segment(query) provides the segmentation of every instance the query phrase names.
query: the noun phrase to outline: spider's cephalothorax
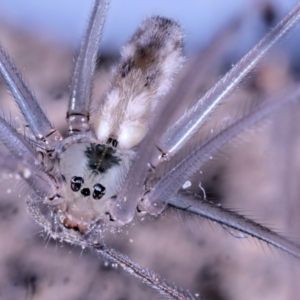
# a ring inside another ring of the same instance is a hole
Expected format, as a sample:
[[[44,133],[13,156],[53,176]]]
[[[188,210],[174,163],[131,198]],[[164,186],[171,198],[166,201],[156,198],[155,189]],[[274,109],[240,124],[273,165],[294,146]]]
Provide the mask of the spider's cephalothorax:
[[[114,69],[111,86],[105,97],[97,102],[93,111],[90,103],[93,74],[108,2],[95,0],[90,20],[75,65],[67,114],[68,135],[65,139],[53,126],[4,50],[0,46],[0,70],[16,101],[31,132],[30,138],[25,137],[0,116],[0,140],[11,153],[0,155],[0,167],[19,174],[32,190],[27,202],[29,214],[53,237],[83,247],[91,247],[112,261],[119,263],[125,270],[138,277],[172,299],[194,299],[192,295],[169,285],[153,273],[134,264],[126,257],[108,248],[99,242],[98,235],[103,232],[106,224],[124,225],[131,222],[136,212],[157,216],[169,205],[200,215],[226,226],[250,235],[300,258],[300,251],[297,245],[272,231],[246,218],[200,198],[196,195],[181,189],[184,183],[194,174],[225,144],[242,131],[248,128],[282,105],[298,97],[300,88],[295,87],[284,95],[263,101],[223,129],[214,131],[207,138],[184,147],[206,121],[216,106],[232,92],[274,44],[300,21],[300,3],[269,34],[202,97],[177,120],[171,118],[180,99],[162,99],[169,90],[173,78],[179,70],[183,62],[183,32],[174,21],[161,17],[151,17],[144,22],[122,50],[120,62]],[[180,151],[186,153],[182,159],[171,159]],[[172,124],[162,135],[160,131],[166,124]]]
[[[124,151],[121,152],[117,149],[106,144],[86,143],[81,143],[73,145],[63,152],[61,154],[58,162],[60,175],[63,179],[62,187],[60,192],[57,196],[61,202],[59,206],[60,211],[63,212],[62,219],[63,224],[69,228],[77,228],[82,232],[86,231],[93,222],[100,219],[104,220],[107,210],[106,203],[116,198],[118,191],[129,169],[132,153]]]

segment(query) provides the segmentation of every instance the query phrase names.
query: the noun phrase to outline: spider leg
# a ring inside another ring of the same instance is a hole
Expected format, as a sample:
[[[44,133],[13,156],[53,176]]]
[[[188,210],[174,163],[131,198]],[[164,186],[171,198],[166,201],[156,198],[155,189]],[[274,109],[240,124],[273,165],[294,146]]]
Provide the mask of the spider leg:
[[[168,203],[169,199],[171,199],[189,178],[207,162],[223,146],[240,133],[253,125],[283,105],[299,99],[300,93],[300,88],[296,86],[290,90],[287,95],[282,95],[274,99],[269,99],[256,106],[244,115],[224,129],[220,131],[199,146],[189,155],[170,171],[161,178],[161,179],[142,200],[141,205],[149,213],[157,216],[162,212]]]
[[[220,80],[197,102],[197,104],[187,111],[162,137],[158,145],[164,155],[171,156],[178,152],[187,142],[193,135],[203,124],[211,114],[217,105],[231,93],[258,63],[272,47],[290,31],[294,26],[298,24],[300,17],[300,4],[298,4],[281,22],[246,55]]]
[[[45,146],[46,150],[52,150],[57,142],[61,140],[62,138],[59,132],[55,129],[53,127],[33,94],[22,78],[22,77],[4,49],[0,45],[0,71],[10,89],[13,95],[15,100],[19,107],[24,117],[27,122],[29,127],[37,140],[43,141]]]
[[[12,155],[0,154],[0,165],[1,169],[5,169],[11,172],[17,172],[33,189],[39,196],[51,198],[54,195],[57,188],[53,181],[48,176],[44,171],[52,168],[52,163],[44,157],[41,163],[41,158],[27,139],[19,133],[0,116],[0,140],[6,147]]]
[[[57,192],[57,187],[52,180],[50,180],[46,173],[45,173],[31,163],[31,164],[27,162],[23,159],[17,158],[11,155],[0,154],[0,166],[1,170],[6,170],[10,172],[19,174],[24,181],[30,186],[36,195],[38,195],[41,199],[45,199],[45,197],[50,198],[54,196]]]
[[[37,165],[40,163],[32,145],[19,133],[11,126],[0,116],[0,140],[6,147],[16,158],[23,159],[29,163],[34,163],[32,164]]]
[[[121,254],[114,250],[102,245],[96,244],[92,245],[96,252],[104,257],[108,258],[111,261],[117,263],[127,272],[140,279],[145,283],[146,283],[154,289],[159,291],[163,295],[164,295],[170,299],[185,300],[190,300],[197,299],[188,291],[184,291],[174,286],[169,284],[162,279],[158,275],[151,271],[145,268],[140,267],[140,266],[133,262],[125,255]],[[200,300],[204,298],[200,297],[196,298]]]
[[[93,235],[85,237],[77,232],[71,230],[67,230],[63,227],[57,229],[60,231],[55,231],[56,225],[46,218],[37,205],[37,199],[29,197],[27,201],[29,214],[43,227],[46,232],[50,234],[52,238],[67,242],[74,245],[77,245],[83,248],[89,247],[95,250],[98,255],[107,259],[112,262],[117,264],[130,274],[140,279],[170,299],[185,300],[191,300],[195,299],[189,291],[184,291],[166,282],[158,275],[153,272],[134,263],[126,256],[114,250],[107,247],[98,241],[99,239],[97,235]],[[203,299],[198,297],[197,297],[197,299]]]
[[[74,231],[66,230],[63,228],[59,228],[59,232],[54,231],[55,226],[40,212],[39,207],[35,204],[37,203],[36,199],[30,198],[27,200],[29,214],[55,239],[63,240],[74,245],[80,246],[83,248],[89,247],[95,250],[98,255],[109,260],[109,261],[117,264],[130,274],[140,279],[154,289],[158,291],[169,299],[184,300],[191,300],[196,299],[189,291],[185,291],[176,287],[176,286],[169,284],[158,275],[148,269],[144,268],[133,262],[126,256],[113,249],[107,247],[98,241],[98,239],[94,235],[86,238]],[[202,298],[197,297],[197,299],[201,300]]]
[[[103,29],[107,9],[109,1],[107,0],[102,1],[100,0],[95,0],[89,21],[83,38],[75,65],[72,80],[71,89],[71,93],[68,106],[67,119],[70,135],[78,133],[82,133],[88,131],[90,128],[89,118],[90,120],[90,106],[92,83],[96,60]]]
[[[218,65],[226,50],[224,51],[230,42],[237,33],[239,27],[238,24],[242,22],[242,18],[237,18],[229,23],[226,27],[219,32],[217,34],[209,44],[209,45],[200,51],[196,58],[191,60],[190,66],[181,73],[181,79],[176,84],[176,88],[171,90],[167,96],[166,101],[171,104],[168,107],[168,114],[172,115],[179,111],[181,116],[183,110],[186,110],[187,104],[187,100],[193,100],[198,97],[199,86],[200,84],[202,90],[201,83],[206,81],[207,75],[214,65]],[[151,160],[152,169],[156,167],[164,160],[169,160],[168,153],[163,153],[163,148],[160,148],[161,142],[161,137],[160,137]],[[166,132],[169,124],[166,120],[160,129],[160,132]],[[186,89],[187,85],[190,89]]]
[[[263,226],[243,216],[228,210],[209,201],[201,199],[199,196],[184,191],[180,191],[169,201],[169,205],[198,215],[239,231],[272,245],[277,248],[290,254],[299,259],[300,257],[300,246],[266,227]]]

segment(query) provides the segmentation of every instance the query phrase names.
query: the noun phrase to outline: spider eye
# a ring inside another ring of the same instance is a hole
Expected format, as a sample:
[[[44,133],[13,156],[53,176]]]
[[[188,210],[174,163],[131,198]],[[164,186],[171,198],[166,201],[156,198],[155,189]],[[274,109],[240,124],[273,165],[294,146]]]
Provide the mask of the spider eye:
[[[90,195],[90,189],[88,188],[84,188],[81,190],[81,194],[86,197]]]
[[[94,186],[93,197],[96,201],[97,200],[101,199],[104,194],[105,194],[106,188],[100,184],[95,184]]]
[[[83,178],[81,177],[74,176],[73,178],[72,176],[71,183],[71,189],[75,192],[79,191],[81,187],[84,182]]]

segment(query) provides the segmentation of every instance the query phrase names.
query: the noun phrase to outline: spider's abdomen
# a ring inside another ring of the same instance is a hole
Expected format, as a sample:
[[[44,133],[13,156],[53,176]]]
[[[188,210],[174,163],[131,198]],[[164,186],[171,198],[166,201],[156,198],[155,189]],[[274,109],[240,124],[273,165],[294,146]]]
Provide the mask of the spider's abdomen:
[[[147,131],[149,123],[159,99],[169,91],[173,77],[178,71],[182,64],[183,60],[182,50],[183,46],[183,34],[181,29],[175,22],[165,18],[159,17],[155,17],[145,20],[135,34],[123,49],[121,55],[121,61],[115,69],[111,89],[108,93],[101,106],[94,117],[94,130],[99,141],[104,143],[110,138],[115,138],[118,142],[118,147],[122,149],[130,149],[139,143],[144,137]]]
[[[101,144],[89,143],[82,143],[80,144],[74,144],[64,152],[62,154],[59,163],[59,167],[61,174],[64,179],[64,184],[61,197],[64,198],[60,207],[62,214],[62,221],[67,227],[76,228],[83,232],[96,220],[105,218],[107,203],[114,200],[123,181],[128,171],[131,157],[131,152],[121,152],[110,146]]]

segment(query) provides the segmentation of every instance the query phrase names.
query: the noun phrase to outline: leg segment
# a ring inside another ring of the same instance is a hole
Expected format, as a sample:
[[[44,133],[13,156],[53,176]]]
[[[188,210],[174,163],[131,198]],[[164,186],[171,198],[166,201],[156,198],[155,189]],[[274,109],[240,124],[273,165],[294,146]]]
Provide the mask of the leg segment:
[[[36,203],[36,199],[28,199],[28,203],[29,213],[34,219],[37,222],[43,227],[46,232],[50,234],[52,238],[67,242],[73,245],[77,245],[83,248],[89,247],[95,250],[99,256],[109,260],[109,261],[117,264],[130,274],[138,278],[151,287],[156,290],[169,299],[182,300],[192,300],[196,299],[189,291],[184,291],[173,285],[169,284],[158,275],[148,269],[144,268],[133,262],[126,256],[116,251],[105,246],[101,241],[101,244],[92,232],[90,236],[84,236],[74,231],[67,230],[64,228],[59,228],[58,232],[54,232],[55,224],[46,219],[44,215],[40,211]],[[203,298],[196,297],[200,300]]]
[[[47,174],[41,171],[36,167],[28,163],[23,160],[17,158],[10,155],[0,154],[0,167],[2,171],[6,170],[13,173],[20,175],[23,180],[27,182],[27,184],[31,187],[35,194],[42,198],[43,200],[46,196],[49,199],[55,195],[57,191],[57,188],[55,184],[47,175]]]
[[[92,246],[96,251],[100,255],[109,259],[109,260],[118,264],[126,271],[131,274],[140,279],[145,283],[146,283],[154,289],[158,291],[163,295],[165,295],[168,299],[181,300],[191,300],[196,299],[189,291],[183,291],[174,286],[169,284],[162,279],[158,275],[147,269],[141,267],[135,263],[133,263],[127,256],[123,255],[112,249],[110,249],[102,245],[96,244]],[[203,298],[196,297],[200,300]]]
[[[69,101],[67,115],[67,120],[69,128],[69,134],[73,134],[77,132],[87,132],[90,128],[89,122],[90,114],[90,104],[92,84],[93,77],[97,55],[103,28],[108,4],[108,0],[100,1],[102,0],[95,0],[90,19],[84,35],[76,62],[72,80],[70,100]]]
[[[11,126],[1,117],[0,118],[0,140],[7,148],[16,158],[23,159],[27,162],[35,165],[39,164],[39,162],[36,153],[33,148],[28,141]]]
[[[262,119],[281,107],[289,102],[299,99],[300,95],[300,88],[296,86],[287,94],[278,96],[274,99],[269,99],[258,105],[227,127],[219,132],[203,143],[202,143],[183,160],[169,172],[163,176],[160,180],[143,199],[141,205],[142,208],[151,214],[158,215],[162,212],[172,197],[174,197],[177,192],[189,178],[203,166],[203,164],[210,160],[213,155],[222,147],[241,132],[249,128]]]
[[[211,202],[204,200],[197,196],[183,191],[181,191],[170,200],[169,204],[175,207],[195,214],[218,223],[229,227],[240,232],[245,233],[290,254],[299,259],[300,257],[300,246],[269,229],[261,225],[234,212],[230,211]]]
[[[294,27],[299,23],[300,15],[300,4],[298,4],[283,20],[242,59],[197,102],[197,104],[187,111],[162,137],[159,144],[159,147],[165,155],[171,156],[178,152],[204,123],[211,114],[217,105],[221,103],[240,83],[258,63],[273,46],[280,40]]]
[[[55,144],[61,139],[60,133],[53,128],[50,122],[40,106],[38,102],[22,78],[21,74],[17,70],[13,63],[10,59],[8,55],[0,45],[0,71],[11,91],[24,117],[27,122],[29,127],[34,135],[38,141],[43,141],[45,146],[45,150],[50,150],[54,148]]]

